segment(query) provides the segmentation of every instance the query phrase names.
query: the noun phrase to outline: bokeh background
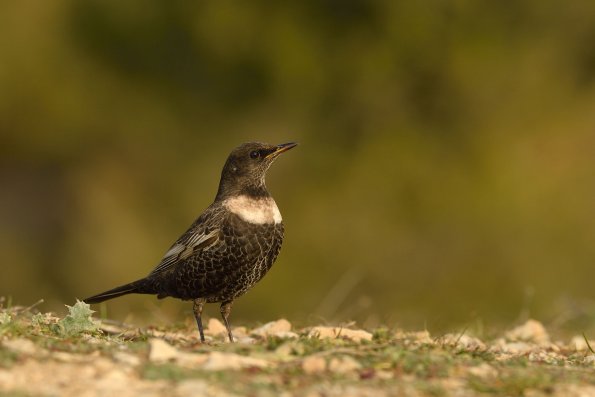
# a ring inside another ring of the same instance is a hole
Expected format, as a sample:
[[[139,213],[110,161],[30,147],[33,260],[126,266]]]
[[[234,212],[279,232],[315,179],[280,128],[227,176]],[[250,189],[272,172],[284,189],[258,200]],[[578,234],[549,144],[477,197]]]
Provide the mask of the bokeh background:
[[[595,308],[595,1],[367,1],[227,2],[58,0],[49,2],[4,2],[0,3],[0,294],[23,306],[44,298],[41,309],[63,311],[63,305],[148,274],[171,244],[213,199],[227,152],[243,141],[300,142],[300,146],[277,160],[266,181],[285,217],[286,241],[278,261],[264,281],[235,304],[232,322],[266,321],[284,316],[301,323],[357,321],[361,324],[437,329],[478,321],[490,324],[509,323],[528,315],[559,324],[594,318]],[[190,315],[191,304],[136,295],[110,302],[102,308],[111,318],[142,323],[180,320]],[[208,313],[218,317],[218,307],[209,307]]]

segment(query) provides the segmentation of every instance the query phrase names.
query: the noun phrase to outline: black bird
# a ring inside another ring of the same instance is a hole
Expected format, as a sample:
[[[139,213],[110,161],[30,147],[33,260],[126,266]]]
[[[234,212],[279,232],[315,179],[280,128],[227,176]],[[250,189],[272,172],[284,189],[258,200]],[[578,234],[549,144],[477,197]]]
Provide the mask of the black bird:
[[[144,294],[156,294],[158,298],[172,297],[184,300],[193,300],[193,309],[201,340],[205,341],[201,317],[204,303],[221,302],[220,311],[231,342],[233,338],[228,319],[234,299],[242,295],[263,277],[271,267],[280,250],[284,235],[284,228],[278,207],[265,186],[265,174],[278,155],[296,146],[296,142],[274,145],[253,142],[243,144],[232,151],[223,167],[219,187],[214,201],[170,248],[152,272],[146,277],[85,299],[85,303],[97,303],[131,293]]]

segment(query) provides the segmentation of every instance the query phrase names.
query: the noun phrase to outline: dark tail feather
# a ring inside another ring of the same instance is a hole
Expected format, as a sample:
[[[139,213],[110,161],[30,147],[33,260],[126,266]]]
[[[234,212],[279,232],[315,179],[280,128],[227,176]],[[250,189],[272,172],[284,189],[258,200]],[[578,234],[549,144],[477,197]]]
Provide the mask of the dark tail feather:
[[[127,284],[123,285],[101,293],[90,297],[83,300],[85,303],[90,304],[98,303],[125,295],[133,293],[145,293],[140,288],[140,280]]]

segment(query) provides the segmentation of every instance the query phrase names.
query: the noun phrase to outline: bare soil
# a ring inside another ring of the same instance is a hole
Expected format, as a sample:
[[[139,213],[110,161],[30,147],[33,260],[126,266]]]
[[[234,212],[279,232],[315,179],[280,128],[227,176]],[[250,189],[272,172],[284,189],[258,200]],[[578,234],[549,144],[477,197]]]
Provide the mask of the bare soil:
[[[22,307],[0,309],[0,396],[296,396],[319,397],[344,396],[595,396],[595,357],[584,337],[576,336],[565,341],[553,341],[541,323],[531,320],[486,341],[464,332],[434,336],[425,331],[411,332],[381,328],[373,330],[322,326],[294,329],[289,321],[283,319],[255,328],[235,327],[234,332],[238,342],[231,344],[226,341],[225,329],[217,319],[210,319],[206,328],[207,342],[202,344],[192,323],[162,329],[152,327],[141,329],[91,317],[91,312],[85,304],[77,303],[64,318]]]

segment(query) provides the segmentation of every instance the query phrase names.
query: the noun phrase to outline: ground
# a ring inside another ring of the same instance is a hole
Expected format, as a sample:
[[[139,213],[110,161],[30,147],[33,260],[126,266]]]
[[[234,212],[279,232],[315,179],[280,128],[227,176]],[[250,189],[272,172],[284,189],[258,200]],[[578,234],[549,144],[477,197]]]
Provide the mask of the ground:
[[[464,331],[436,336],[430,335],[427,331],[411,332],[381,328],[369,331],[347,327],[316,326],[294,330],[289,321],[283,319],[254,328],[236,327],[233,332],[239,341],[231,344],[226,341],[225,329],[217,319],[209,319],[206,331],[207,343],[200,343],[196,330],[190,322],[166,329],[150,328],[141,329],[92,318],[92,312],[86,304],[80,302],[70,308],[67,317],[59,318],[49,313],[38,313],[34,308],[12,307],[0,309],[0,396],[287,396],[327,397],[344,396],[595,396],[595,357],[587,340],[580,334],[565,341],[553,341],[540,322],[530,320],[488,340],[482,340]]]

